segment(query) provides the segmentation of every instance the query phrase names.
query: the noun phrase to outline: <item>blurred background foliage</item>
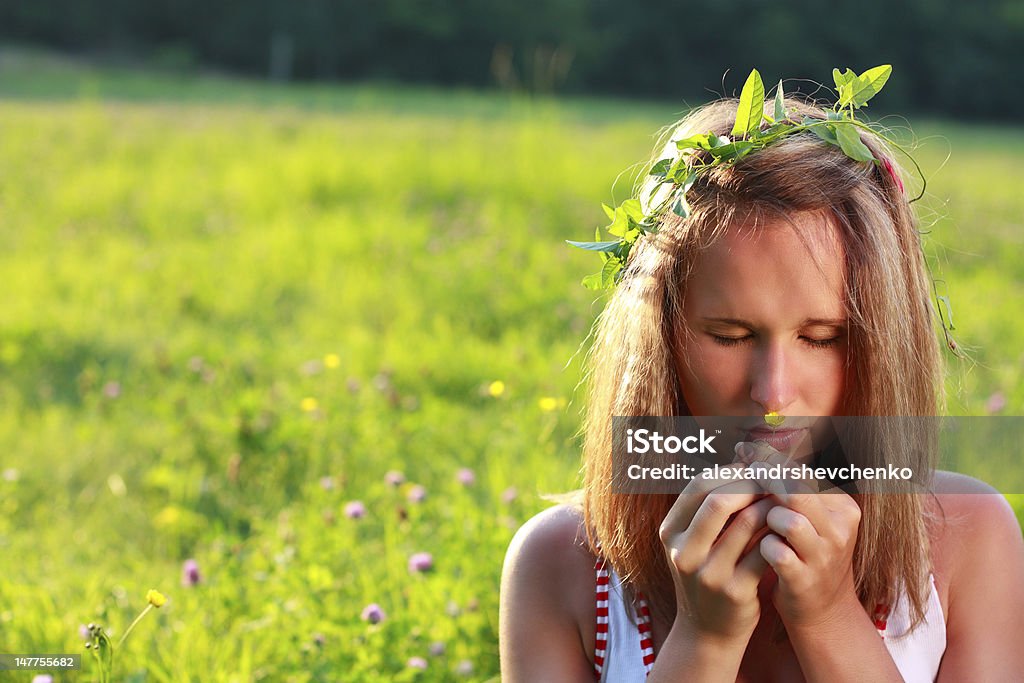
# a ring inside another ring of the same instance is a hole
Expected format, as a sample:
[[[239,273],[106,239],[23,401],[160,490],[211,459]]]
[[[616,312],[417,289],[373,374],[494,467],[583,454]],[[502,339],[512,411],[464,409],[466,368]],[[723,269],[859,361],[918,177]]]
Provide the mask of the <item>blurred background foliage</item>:
[[[133,681],[497,681],[498,586],[504,552],[516,528],[549,503],[542,496],[578,485],[583,342],[604,301],[578,285],[597,259],[563,243],[589,237],[604,217],[598,204],[622,199],[631,182],[620,171],[651,153],[651,133],[718,89],[731,94],[754,65],[771,84],[780,76],[829,80],[830,67],[893,63],[895,74],[871,114],[910,113],[914,135],[895,116],[884,119],[912,140],[929,185],[918,210],[933,273],[955,307],[958,338],[971,360],[947,359],[950,414],[1018,416],[1024,407],[1024,259],[1019,168],[1024,149],[1018,77],[1024,9],[1019,3],[892,2],[843,8],[811,3],[525,2],[153,2],[97,1],[0,4],[0,652],[84,652],[80,627],[94,620],[119,636],[155,586],[170,599],[119,651],[116,678]],[[1024,493],[1010,487],[1000,461],[982,453],[966,467],[1004,491],[1024,521]],[[92,680],[92,663],[63,681]],[[203,579],[185,580],[192,562]]]
[[[884,107],[903,112],[1020,121],[1024,98],[1019,69],[1024,62],[1024,4],[1017,0],[897,0],[893,2],[828,3],[812,0],[772,3],[761,0],[676,1],[642,0],[626,3],[604,0],[385,0],[373,2],[350,0],[254,0],[246,3],[200,0],[133,2],[129,0],[47,0],[42,2],[0,3],[0,39],[136,62],[140,59],[173,72],[212,67],[278,79],[391,80],[448,85],[496,86],[533,92],[557,91],[704,101],[710,85],[731,93],[754,65],[768,78],[804,76],[827,82],[831,66],[863,68],[891,62],[896,76],[886,89]]]

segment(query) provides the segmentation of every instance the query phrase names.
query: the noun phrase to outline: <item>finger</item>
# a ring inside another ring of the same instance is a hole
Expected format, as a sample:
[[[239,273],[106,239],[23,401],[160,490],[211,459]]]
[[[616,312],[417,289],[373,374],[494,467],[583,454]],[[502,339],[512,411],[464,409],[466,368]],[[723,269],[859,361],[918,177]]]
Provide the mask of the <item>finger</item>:
[[[662,524],[663,530],[667,527],[675,533],[680,532],[688,528],[696,512],[710,492],[715,491],[738,484],[744,484],[734,492],[761,490],[756,483],[724,477],[707,479],[702,476],[697,476],[690,480],[680,494],[667,514]],[[729,466],[721,468],[721,472],[734,474],[739,472],[741,468],[737,466]]]
[[[674,522],[667,517],[660,530],[661,539],[669,553],[669,559],[680,572],[693,573],[706,562],[709,551],[732,515],[744,509],[764,494],[761,490],[750,482],[740,481],[723,487],[705,497],[690,523],[684,528],[673,526]]]
[[[785,506],[776,505],[766,514],[766,524],[774,532],[785,539],[798,556],[806,561],[813,553],[822,540],[817,531],[807,517]]]
[[[763,538],[759,545],[759,553],[781,579],[792,577],[802,564],[799,558],[791,547],[786,544],[778,535],[771,533]]]
[[[688,528],[688,532],[693,541],[710,549],[711,545],[720,537],[732,517],[765,496],[765,491],[754,481],[739,481],[721,487],[707,495],[697,510]]]
[[[847,493],[839,491],[828,495],[816,494],[798,494],[790,493],[782,494],[772,491],[773,497],[786,507],[804,516],[810,523],[820,537],[834,539],[845,537],[851,527],[855,529],[859,523],[861,511],[855,499]]]
[[[769,493],[777,497],[781,501],[788,493],[784,484],[780,479],[773,479],[769,477],[771,465],[763,461],[756,461],[748,466],[756,472],[754,480]]]
[[[737,565],[731,582],[736,590],[752,590],[756,593],[758,585],[763,577],[766,570],[770,566],[761,553],[758,548],[753,548],[743,556]]]
[[[756,464],[760,467],[770,468],[775,465],[795,473],[800,471],[790,456],[783,454],[764,441],[754,441],[750,442],[739,442],[736,446],[739,461],[752,465]],[[765,487],[781,496],[787,493],[813,493],[819,491],[819,486],[815,480],[808,481],[794,476],[774,480],[768,479],[766,472],[760,480],[764,482]]]
[[[749,505],[736,514],[733,519],[729,522],[709,553],[709,564],[722,565],[732,571],[745,551],[749,550],[751,542],[756,535],[766,529],[768,512],[776,505],[775,500],[764,498]]]

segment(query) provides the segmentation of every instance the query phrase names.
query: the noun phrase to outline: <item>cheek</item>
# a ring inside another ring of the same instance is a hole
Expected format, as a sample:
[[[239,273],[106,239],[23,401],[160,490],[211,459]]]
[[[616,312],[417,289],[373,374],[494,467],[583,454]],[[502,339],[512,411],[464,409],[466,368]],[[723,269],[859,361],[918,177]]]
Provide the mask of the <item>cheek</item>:
[[[704,343],[693,343],[688,347],[690,362],[681,366],[682,387],[687,404],[693,412],[708,415],[720,415],[731,414],[728,406],[737,402],[743,402],[749,393],[748,353],[742,346],[724,347],[709,341]]]

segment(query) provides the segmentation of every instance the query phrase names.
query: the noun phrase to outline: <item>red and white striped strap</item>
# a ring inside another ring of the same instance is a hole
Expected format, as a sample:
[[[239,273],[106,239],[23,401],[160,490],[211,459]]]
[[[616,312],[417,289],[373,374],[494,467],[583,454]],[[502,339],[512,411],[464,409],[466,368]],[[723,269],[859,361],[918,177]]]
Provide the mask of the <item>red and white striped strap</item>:
[[[595,679],[599,681],[603,671],[607,649],[607,643],[609,627],[609,593],[610,573],[603,558],[599,556],[595,562],[596,588],[595,596],[596,608],[594,667]],[[638,591],[638,615],[637,626],[640,638],[640,647],[646,674],[649,675],[655,659],[651,630],[651,618],[647,601],[642,593]]]
[[[596,584],[596,621],[594,659],[594,666],[595,678],[599,680],[603,669],[607,645],[609,622],[609,600],[608,589],[610,578],[603,559],[599,556],[595,561]]]
[[[652,622],[649,610],[648,604],[642,592],[638,591],[637,594],[639,606],[638,609],[638,629],[640,636],[640,645],[646,674],[649,675],[655,659],[652,636]]]

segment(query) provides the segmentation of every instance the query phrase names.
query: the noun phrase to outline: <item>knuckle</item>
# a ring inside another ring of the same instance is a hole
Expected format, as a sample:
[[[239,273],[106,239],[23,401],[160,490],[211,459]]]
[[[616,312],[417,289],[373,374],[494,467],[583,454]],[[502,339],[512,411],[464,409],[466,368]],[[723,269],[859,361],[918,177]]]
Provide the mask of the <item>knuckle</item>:
[[[846,506],[848,511],[848,518],[852,524],[859,524],[862,517],[862,512],[860,506],[856,502],[851,500],[849,504]]]
[[[704,505],[707,513],[716,516],[723,514],[729,511],[729,501],[724,495],[718,494],[709,494],[705,501]]]
[[[712,571],[707,568],[703,568],[696,573],[695,578],[699,586],[706,591],[711,592],[721,592],[723,587],[721,579]]]
[[[725,598],[734,605],[744,604],[757,595],[751,595],[751,590],[740,585],[735,582],[731,582],[725,586],[722,592]]]
[[[761,526],[763,514],[757,507],[750,506],[739,513],[735,518],[733,524],[739,531],[751,533]]]
[[[687,576],[692,576],[697,573],[699,567],[690,555],[682,548],[672,548],[669,552],[669,558],[673,566],[680,575]]]

